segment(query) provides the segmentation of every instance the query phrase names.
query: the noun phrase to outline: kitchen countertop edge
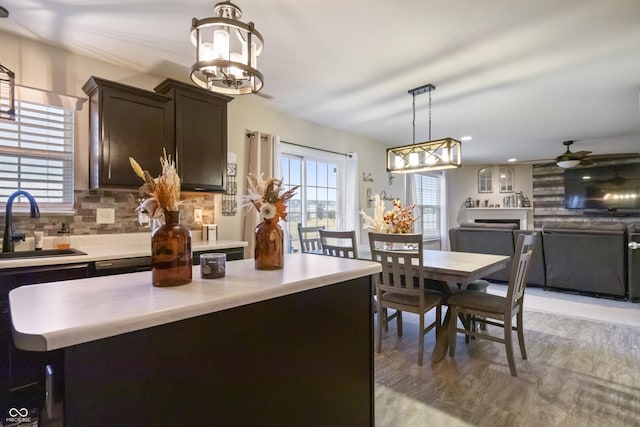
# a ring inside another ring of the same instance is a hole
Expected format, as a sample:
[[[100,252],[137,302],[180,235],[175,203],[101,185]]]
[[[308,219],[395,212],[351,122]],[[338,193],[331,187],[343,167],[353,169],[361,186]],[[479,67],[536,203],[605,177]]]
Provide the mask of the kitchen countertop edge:
[[[48,351],[216,312],[376,274],[381,271],[380,264],[372,261],[347,259],[310,254],[292,254],[285,256],[285,268],[281,270],[265,271],[254,270],[254,259],[249,259],[227,262],[227,272],[224,278],[212,280],[200,279],[199,266],[193,266],[193,281],[186,285],[164,288],[158,288],[151,285],[150,272],[142,272],[25,286],[12,290],[10,296],[14,341],[18,348],[33,351]]]

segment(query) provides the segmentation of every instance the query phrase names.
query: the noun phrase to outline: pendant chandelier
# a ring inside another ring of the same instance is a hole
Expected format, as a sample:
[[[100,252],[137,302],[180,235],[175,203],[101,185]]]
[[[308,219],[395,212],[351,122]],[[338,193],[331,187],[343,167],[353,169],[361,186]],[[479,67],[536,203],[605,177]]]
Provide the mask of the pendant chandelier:
[[[11,120],[15,120],[15,74],[7,68],[0,64],[0,119]]]
[[[391,148],[387,149],[387,171],[391,173],[408,173],[437,170],[456,168],[461,166],[461,142],[452,138],[446,138],[435,140],[431,140],[431,91],[435,90],[435,85],[428,84],[408,91],[413,96],[413,144]],[[429,94],[429,113],[428,117],[429,135],[429,140],[425,142],[416,143],[415,130],[415,97],[426,92]]]
[[[255,28],[253,21],[247,24],[240,21],[242,13],[240,8],[227,0],[216,4],[214,8],[214,17],[199,19],[193,18],[191,30],[191,42],[196,48],[196,62],[191,68],[191,78],[195,84],[208,90],[215,92],[232,95],[238,95],[256,93],[261,90],[263,83],[263,75],[257,70],[257,59],[263,49],[263,39],[261,35]]]

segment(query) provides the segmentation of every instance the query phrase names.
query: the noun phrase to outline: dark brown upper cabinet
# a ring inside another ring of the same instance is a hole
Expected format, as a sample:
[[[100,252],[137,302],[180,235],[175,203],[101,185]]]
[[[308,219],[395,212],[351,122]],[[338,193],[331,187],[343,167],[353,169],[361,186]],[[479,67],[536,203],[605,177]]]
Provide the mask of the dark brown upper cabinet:
[[[174,130],[174,107],[172,99],[164,95],[91,76],[82,89],[90,98],[90,160],[89,164],[90,188],[139,188],[143,182],[133,171],[130,165],[129,156],[133,158],[154,177],[161,173],[160,158],[164,147],[169,155],[175,153]]]
[[[163,148],[175,159],[182,190],[193,191],[225,191],[227,153],[227,103],[234,98],[209,92],[194,86],[170,79],[166,79],[156,87],[154,92],[91,76],[82,88],[90,98],[90,188],[139,188],[143,181],[133,172],[128,157],[133,158],[155,178],[161,171],[160,160]]]
[[[225,186],[227,155],[227,103],[234,98],[216,94],[191,85],[170,79],[166,79],[156,87],[155,91],[167,96],[173,100],[176,163],[183,190],[198,191],[225,191]]]

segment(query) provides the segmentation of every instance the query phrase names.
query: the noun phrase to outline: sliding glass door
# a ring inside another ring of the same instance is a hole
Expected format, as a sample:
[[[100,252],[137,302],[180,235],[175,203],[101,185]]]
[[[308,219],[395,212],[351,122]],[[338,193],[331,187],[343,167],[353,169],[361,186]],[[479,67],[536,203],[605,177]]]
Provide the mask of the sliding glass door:
[[[287,210],[288,214],[286,226],[290,241],[290,249],[295,252],[300,250],[299,239],[297,228],[299,223],[303,226],[322,226],[330,230],[338,230],[344,218],[344,181],[343,172],[345,156],[286,144],[282,144],[280,159],[285,188],[290,188],[295,185],[300,185],[294,198],[289,202]]]

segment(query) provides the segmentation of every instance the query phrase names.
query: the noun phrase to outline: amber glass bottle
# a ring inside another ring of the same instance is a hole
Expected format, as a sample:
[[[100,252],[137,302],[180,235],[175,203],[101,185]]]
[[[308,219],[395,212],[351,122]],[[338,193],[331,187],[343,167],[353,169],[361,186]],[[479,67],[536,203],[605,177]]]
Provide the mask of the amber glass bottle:
[[[255,268],[258,270],[271,270],[282,269],[284,256],[283,231],[278,222],[277,218],[266,219],[255,228]]]
[[[160,287],[181,285],[190,283],[192,279],[192,258],[191,235],[190,230],[180,224],[180,215],[178,211],[165,211],[165,223],[156,229],[152,235],[152,282],[154,286]]]

